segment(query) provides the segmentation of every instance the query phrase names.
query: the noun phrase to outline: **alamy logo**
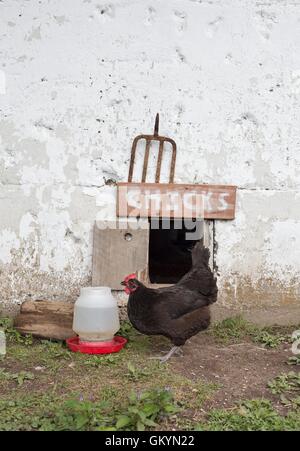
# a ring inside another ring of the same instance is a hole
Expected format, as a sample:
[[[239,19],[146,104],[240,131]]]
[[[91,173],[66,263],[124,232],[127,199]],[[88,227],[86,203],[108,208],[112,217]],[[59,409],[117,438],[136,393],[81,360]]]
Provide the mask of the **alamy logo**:
[[[294,355],[300,355],[300,330],[295,330],[292,335],[292,339],[293,343],[291,349]]]
[[[5,332],[2,330],[0,330],[0,356],[6,354],[6,339]]]

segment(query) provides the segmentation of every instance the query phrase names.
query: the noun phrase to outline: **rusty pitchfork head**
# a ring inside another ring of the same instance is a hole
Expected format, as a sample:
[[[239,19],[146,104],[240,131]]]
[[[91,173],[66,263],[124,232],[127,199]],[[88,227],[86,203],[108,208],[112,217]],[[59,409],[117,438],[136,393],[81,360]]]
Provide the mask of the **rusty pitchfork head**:
[[[142,134],[137,136],[134,140],[132,145],[130,165],[129,169],[128,182],[132,182],[133,172],[135,160],[136,152],[137,145],[140,140],[144,139],[146,143],[141,183],[145,183],[146,180],[148,164],[150,148],[152,141],[159,141],[159,147],[157,163],[155,178],[155,183],[159,183],[160,179],[161,167],[164,149],[164,143],[167,142],[172,145],[172,157],[170,170],[169,177],[169,183],[174,183],[174,175],[176,159],[176,153],[177,149],[175,141],[172,139],[167,137],[159,136],[159,114],[157,114],[155,122],[154,133],[153,135],[146,135]]]

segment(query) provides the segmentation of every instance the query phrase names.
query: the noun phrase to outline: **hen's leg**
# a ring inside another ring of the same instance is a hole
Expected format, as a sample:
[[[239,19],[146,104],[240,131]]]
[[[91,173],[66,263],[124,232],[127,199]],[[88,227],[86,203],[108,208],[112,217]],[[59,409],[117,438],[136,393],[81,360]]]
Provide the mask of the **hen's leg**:
[[[154,359],[158,359],[162,362],[160,363],[165,363],[173,354],[179,351],[182,352],[181,348],[178,346],[173,346],[171,349],[165,356],[161,357],[154,357]]]

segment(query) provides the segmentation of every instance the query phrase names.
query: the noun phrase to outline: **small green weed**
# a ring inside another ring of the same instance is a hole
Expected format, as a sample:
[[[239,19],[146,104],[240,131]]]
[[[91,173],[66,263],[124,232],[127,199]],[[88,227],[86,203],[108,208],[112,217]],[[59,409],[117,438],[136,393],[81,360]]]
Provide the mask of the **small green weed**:
[[[259,343],[268,348],[276,348],[282,343],[287,341],[287,337],[285,336],[272,334],[266,330],[262,329],[263,330],[258,330],[252,334],[253,340],[254,342]]]
[[[120,358],[121,354],[117,353],[119,354],[111,354],[100,356],[96,356],[98,355],[87,357],[84,361],[84,365],[89,366],[94,368],[98,368],[102,366],[107,366],[116,365],[120,360]]]
[[[16,381],[19,386],[21,386],[25,383],[23,382],[29,380],[34,380],[35,378],[34,374],[30,372],[22,371],[18,373],[11,373],[6,371],[2,369],[0,369],[0,380],[11,381]]]
[[[127,365],[128,372],[124,374],[126,378],[133,381],[137,381],[147,377],[152,377],[153,373],[152,368],[141,368],[134,366],[130,361]]]
[[[137,332],[136,331],[133,327],[130,321],[122,321],[118,334],[119,335],[125,338],[130,339],[134,336],[135,336]]]
[[[9,318],[0,318],[0,329],[4,330],[5,333],[8,341],[13,343],[24,344],[25,346],[29,346],[33,344],[33,339],[31,335],[21,335],[13,326],[13,320]]]
[[[145,391],[139,395],[132,393],[129,398],[129,404],[124,412],[117,417],[117,421],[115,426],[117,430],[135,430],[140,431],[157,426],[157,421],[161,420],[165,417],[175,414],[180,410],[174,401],[172,393],[170,391],[157,389],[158,390]]]
[[[300,373],[292,372],[288,372],[290,373],[283,374],[278,376],[273,380],[268,383],[268,386],[273,394],[280,394],[286,392],[290,393],[291,392],[300,392]]]
[[[288,365],[300,365],[300,356],[292,356],[294,357],[289,357],[288,361],[287,362]]]
[[[43,356],[42,360],[46,361],[50,358],[51,359],[61,359],[68,360],[72,359],[73,354],[65,347],[65,345],[59,342],[56,342],[48,340],[43,340],[42,339],[41,344],[43,348]]]
[[[48,417],[43,418],[39,426],[39,430],[46,431],[90,431],[99,428],[104,428],[111,423],[111,420],[104,411],[106,406],[106,402],[95,403],[88,400],[87,401],[81,400],[69,400],[53,410]]]
[[[237,343],[245,339],[249,339],[256,343],[262,344],[265,348],[276,348],[284,342],[289,342],[289,337],[281,333],[279,328],[275,330],[275,328],[261,328],[247,321],[240,316],[226,319],[213,325],[211,329],[212,335],[219,341],[225,344],[233,343]]]

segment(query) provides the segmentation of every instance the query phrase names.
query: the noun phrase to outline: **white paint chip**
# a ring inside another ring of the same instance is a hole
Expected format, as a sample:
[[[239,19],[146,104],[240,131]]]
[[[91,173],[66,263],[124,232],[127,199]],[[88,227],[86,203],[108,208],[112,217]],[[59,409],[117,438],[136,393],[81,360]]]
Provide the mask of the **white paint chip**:
[[[6,75],[4,71],[2,70],[0,70],[0,95],[5,95],[6,93]]]
[[[12,252],[15,250],[19,249],[20,245],[20,241],[14,232],[10,230],[6,229],[4,229],[0,234],[0,240],[1,244],[0,251],[0,262],[4,264],[8,264],[11,263],[12,259]]]

